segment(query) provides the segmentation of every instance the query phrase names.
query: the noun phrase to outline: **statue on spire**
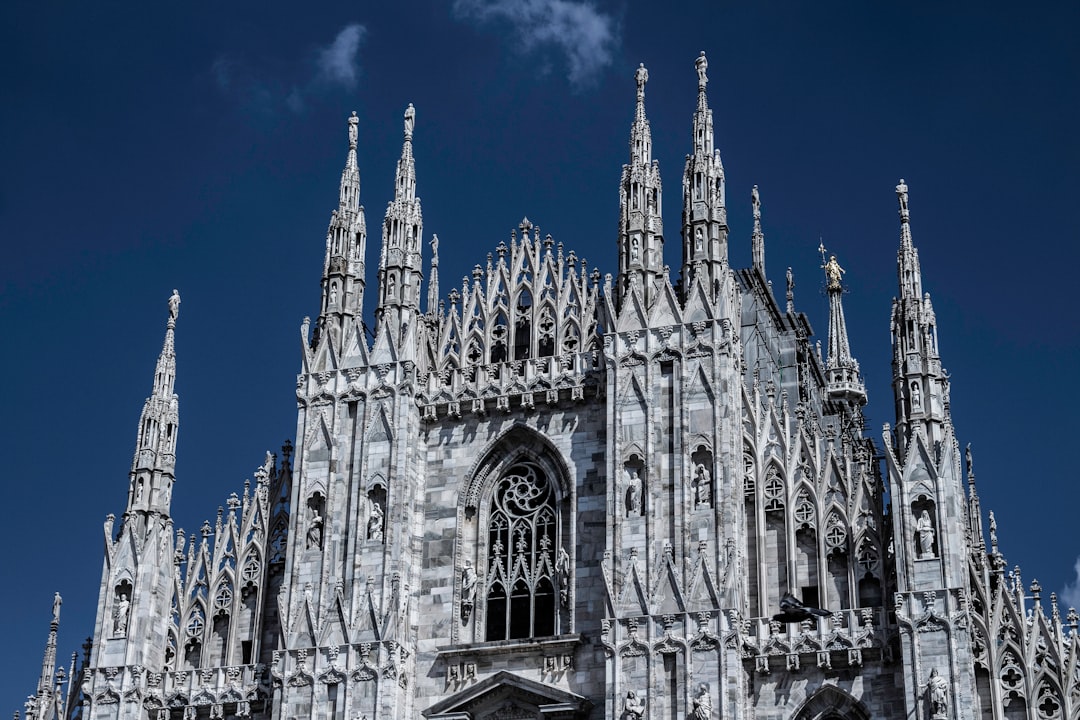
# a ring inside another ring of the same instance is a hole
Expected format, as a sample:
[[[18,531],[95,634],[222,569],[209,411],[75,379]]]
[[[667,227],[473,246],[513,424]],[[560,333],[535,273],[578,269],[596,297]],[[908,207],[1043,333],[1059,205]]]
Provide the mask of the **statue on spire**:
[[[898,198],[900,207],[899,212],[903,221],[907,221],[909,218],[908,203],[908,188],[903,178],[901,178],[898,185],[896,187],[896,191]]]
[[[350,149],[355,150],[357,146],[358,134],[358,121],[357,114],[354,110],[348,120],[349,128],[348,130]]]
[[[170,320],[175,322],[178,317],[179,308],[181,299],[177,289],[174,289],[168,301],[169,312]]]
[[[407,108],[404,115],[404,132],[406,140],[411,140],[415,123],[415,110],[413,105],[411,102]]]
[[[833,254],[830,254],[828,261],[824,261],[825,257],[825,249],[823,243],[819,243],[819,251],[822,255],[823,263],[822,268],[825,272],[827,280],[827,290],[842,290],[842,275],[846,272],[839,264]]]
[[[761,204],[758,186],[754,185],[752,189],[752,196],[753,218],[755,222],[755,227],[760,224],[761,214]]]
[[[635,78],[637,86],[637,99],[640,103],[644,100],[645,86],[648,80],[648,72],[643,63],[641,63],[635,74]]]
[[[700,92],[704,92],[708,82],[707,73],[708,62],[704,51],[701,51],[699,57],[694,61],[698,76],[698,88]]]

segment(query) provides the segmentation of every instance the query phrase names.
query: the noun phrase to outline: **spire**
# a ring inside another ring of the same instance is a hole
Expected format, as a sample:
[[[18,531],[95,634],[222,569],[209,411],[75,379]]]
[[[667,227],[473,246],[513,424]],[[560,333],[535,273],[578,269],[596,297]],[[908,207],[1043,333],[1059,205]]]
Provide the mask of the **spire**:
[[[752,189],[751,197],[753,212],[752,259],[753,265],[764,277],[765,273],[765,258],[764,235],[762,230],[761,215],[761,204],[758,186],[754,185]]]
[[[683,181],[683,209],[682,222],[683,260],[682,275],[684,292],[688,293],[692,284],[698,276],[713,292],[723,270],[728,262],[725,176],[720,154],[714,145],[713,117],[706,95],[708,62],[703,50],[695,62],[698,82],[698,99],[692,122],[692,154],[687,156]]]
[[[52,610],[52,619],[50,623],[50,629],[42,664],[42,669],[38,686],[38,693],[40,697],[51,693],[56,662],[56,648],[62,597],[57,591],[54,595]]]
[[[412,144],[415,121],[415,109],[410,103],[404,114],[404,138],[401,156],[397,164],[394,199],[388,204],[384,222],[379,275],[380,281],[380,296],[376,316],[380,329],[385,325],[390,327],[396,342],[401,342],[410,326],[410,317],[419,314],[420,288],[422,277],[421,243],[422,239],[422,214],[420,201],[416,194],[416,175]]]
[[[942,367],[938,350],[936,320],[929,294],[923,294],[919,256],[912,240],[907,186],[902,178],[896,188],[901,226],[900,243],[897,258],[899,297],[894,299],[892,311],[893,379],[897,418],[897,435],[903,457],[913,423],[923,423],[928,442],[933,447],[943,439],[948,410],[948,378]]]
[[[130,474],[128,511],[155,512],[168,516],[174,477],[176,444],[178,431],[178,398],[174,391],[176,368],[174,335],[181,299],[175,288],[168,302],[168,317],[163,347],[157,361],[152,392],[145,402],[140,419],[135,453]]]
[[[635,115],[630,134],[630,162],[623,166],[621,181],[619,239],[619,304],[633,288],[637,287],[647,305],[655,294],[654,285],[665,273],[663,253],[662,192],[658,161],[653,158],[651,132],[644,106],[645,85],[648,80],[648,70],[641,64],[635,74],[637,90]]]
[[[830,313],[826,367],[827,381],[826,390],[831,400],[846,404],[849,408],[865,405],[866,401],[865,386],[860,375],[858,363],[851,354],[842,302],[843,288],[842,277],[845,272],[836,259],[835,255],[829,255],[829,260],[825,261],[826,252],[823,243],[818,243],[823,262],[822,268],[825,272],[829,299]]]
[[[332,212],[326,238],[326,245],[322,283],[322,300],[318,326],[319,331],[327,333],[336,340],[341,337],[345,318],[361,318],[365,280],[366,224],[364,209],[360,202],[360,180],[357,162],[358,118],[354,111],[348,120],[348,133],[349,147],[340,182],[338,208]]]
[[[438,254],[439,242],[437,235],[433,234],[431,242],[432,256],[430,263],[430,273],[427,303],[427,313],[434,317],[438,311],[439,291],[439,285],[438,274],[439,258]]]

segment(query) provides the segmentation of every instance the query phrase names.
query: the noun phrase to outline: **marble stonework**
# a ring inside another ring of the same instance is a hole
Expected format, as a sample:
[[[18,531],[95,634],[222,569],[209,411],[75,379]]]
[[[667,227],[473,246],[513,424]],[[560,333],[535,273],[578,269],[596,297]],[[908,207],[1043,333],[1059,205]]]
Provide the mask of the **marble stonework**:
[[[169,516],[180,408],[173,389],[180,294],[173,291],[153,388],[140,417],[124,512],[105,522],[106,552],[97,619],[85,661],[71,663],[67,694],[54,681],[61,598],[55,600],[41,682],[23,717],[43,720],[80,713],[83,720],[254,718],[333,720],[444,718],[747,718],[969,718],[1075,718],[1080,711],[1078,617],[1005,568],[992,518],[987,542],[969,452],[962,458],[950,416],[948,375],[942,367],[935,316],[912,240],[907,185],[899,183],[898,293],[891,312],[896,423],[875,437],[862,429],[866,390],[845,327],[843,301],[845,268],[821,246],[830,312],[826,352],[795,305],[791,270],[783,305],[766,279],[762,197],[753,187],[752,267],[730,267],[725,177],[706,93],[708,64],[703,53],[694,64],[698,91],[682,184],[681,253],[665,247],[660,175],[645,109],[647,69],[638,67],[628,161],[621,175],[617,273],[605,275],[526,218],[457,288],[439,292],[437,237],[425,240],[412,143],[424,141],[422,118],[410,104],[403,117],[403,147],[381,233],[381,260],[374,273],[374,341],[363,330],[367,225],[360,199],[357,116],[349,117],[347,158],[327,232],[319,313],[301,324],[296,442],[267,457],[216,517],[193,534],[175,529]],[[829,613],[791,624],[772,618],[787,591]]]

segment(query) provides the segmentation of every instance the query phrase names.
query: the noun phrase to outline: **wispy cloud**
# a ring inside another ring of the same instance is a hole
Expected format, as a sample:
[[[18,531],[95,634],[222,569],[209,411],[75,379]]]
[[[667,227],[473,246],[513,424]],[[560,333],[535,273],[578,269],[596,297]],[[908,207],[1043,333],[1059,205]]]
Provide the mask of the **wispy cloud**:
[[[1071,607],[1076,608],[1080,608],[1080,557],[1078,557],[1074,565],[1074,571],[1076,575],[1071,583],[1067,583],[1061,592],[1061,601],[1063,606],[1067,608]]]
[[[569,83],[579,88],[590,84],[603,69],[612,63],[614,50],[617,45],[617,23],[612,16],[598,10],[592,3],[581,0],[455,0],[453,8],[458,18],[481,25],[498,25],[509,27],[515,46],[526,52],[541,52],[546,48],[556,48],[565,58]]]
[[[315,47],[305,62],[295,62],[290,66],[277,59],[272,62],[256,63],[245,57],[234,53],[225,53],[218,56],[210,67],[211,74],[220,92],[249,110],[268,116],[278,115],[285,111],[300,115],[307,106],[307,99],[336,86],[349,90],[355,88],[361,73],[359,51],[367,31],[363,25],[356,23],[345,26],[327,45]]]
[[[361,24],[351,24],[343,28],[329,45],[319,50],[317,63],[320,77],[327,82],[339,84],[349,90],[355,87],[360,71],[358,56],[359,49],[367,31]]]

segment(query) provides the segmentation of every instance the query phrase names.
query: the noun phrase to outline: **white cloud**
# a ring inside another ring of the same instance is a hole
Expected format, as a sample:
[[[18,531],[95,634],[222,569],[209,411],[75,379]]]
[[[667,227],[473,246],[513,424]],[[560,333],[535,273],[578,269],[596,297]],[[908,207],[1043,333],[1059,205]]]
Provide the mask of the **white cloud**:
[[[568,78],[572,85],[579,87],[589,84],[597,74],[612,62],[614,49],[617,44],[617,25],[613,17],[596,9],[594,5],[584,0],[454,0],[454,10],[459,18],[482,24],[500,24],[509,26],[512,34],[510,41],[526,52],[536,51],[548,47],[556,47],[565,57]]]
[[[225,53],[215,59],[210,69],[212,77],[220,92],[245,109],[266,116],[276,116],[286,111],[296,114],[304,113],[309,98],[337,86],[350,90],[354,88],[360,75],[359,50],[367,31],[363,25],[354,23],[344,27],[327,46],[316,47],[306,63],[268,62],[254,63],[244,56]]]
[[[365,26],[358,24],[351,24],[343,28],[329,45],[319,49],[317,59],[318,72],[321,79],[330,83],[340,84],[347,89],[351,89],[355,86],[360,70],[358,59],[358,51],[366,33]]]
[[[1071,583],[1067,583],[1060,594],[1061,605],[1067,608],[1080,608],[1080,557],[1078,557],[1074,565],[1074,569],[1076,576]]]

